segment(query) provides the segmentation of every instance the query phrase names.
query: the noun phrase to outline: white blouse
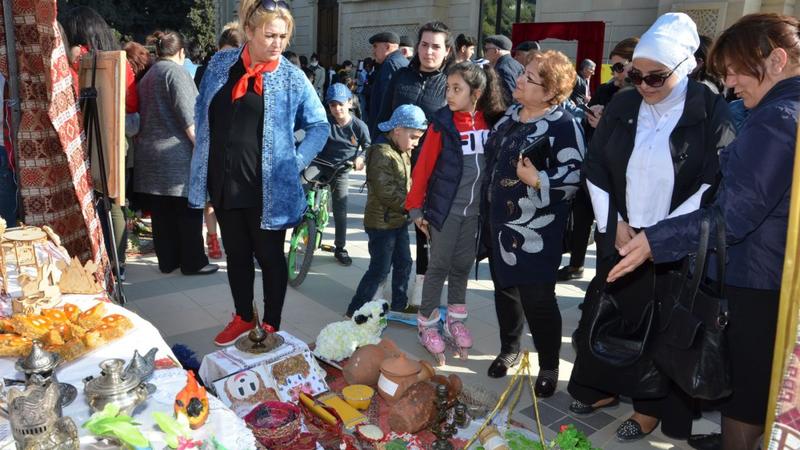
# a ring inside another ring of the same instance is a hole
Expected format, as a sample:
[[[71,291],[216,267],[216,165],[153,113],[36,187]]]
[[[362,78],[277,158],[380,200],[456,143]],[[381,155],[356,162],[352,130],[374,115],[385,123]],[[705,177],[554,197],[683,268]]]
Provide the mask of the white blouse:
[[[669,141],[670,136],[683,113],[689,80],[685,78],[675,86],[668,96],[659,103],[652,105],[642,102],[639,110],[634,147],[627,166],[626,177],[626,207],[630,226],[634,228],[644,228],[653,225],[666,218],[679,216],[699,209],[702,195],[711,185],[705,184],[692,196],[670,213],[670,207],[674,184],[674,170]],[[597,222],[599,232],[605,233],[608,218],[609,194],[587,180],[590,195]],[[618,221],[623,219],[618,214]]]

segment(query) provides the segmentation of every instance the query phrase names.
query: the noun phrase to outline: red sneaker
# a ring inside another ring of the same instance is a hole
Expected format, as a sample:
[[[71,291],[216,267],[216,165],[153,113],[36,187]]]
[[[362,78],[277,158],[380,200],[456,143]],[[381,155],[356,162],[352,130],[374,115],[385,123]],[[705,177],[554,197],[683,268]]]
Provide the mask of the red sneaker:
[[[227,346],[232,344],[240,337],[247,334],[250,330],[254,328],[255,324],[254,322],[249,322],[245,321],[238,315],[233,315],[233,319],[215,338],[214,343],[219,346]]]
[[[261,327],[268,333],[274,333],[279,331],[269,324],[265,322],[262,322]]]

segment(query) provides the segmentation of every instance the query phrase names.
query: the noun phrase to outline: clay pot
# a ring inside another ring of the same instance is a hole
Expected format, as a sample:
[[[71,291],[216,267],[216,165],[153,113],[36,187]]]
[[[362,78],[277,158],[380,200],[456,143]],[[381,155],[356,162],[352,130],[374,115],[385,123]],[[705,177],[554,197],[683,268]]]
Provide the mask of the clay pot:
[[[390,405],[399,400],[410,386],[417,382],[428,380],[436,374],[433,368],[428,362],[421,362],[408,358],[403,352],[399,356],[387,359],[382,362],[380,369],[381,374],[378,381],[378,392]]]
[[[393,341],[385,338],[380,341],[377,345],[371,344],[365,345],[357,349],[349,359],[347,363],[343,368],[343,375],[347,384],[362,384],[372,386],[377,386],[380,373],[380,365],[386,358],[395,357],[402,353]]]

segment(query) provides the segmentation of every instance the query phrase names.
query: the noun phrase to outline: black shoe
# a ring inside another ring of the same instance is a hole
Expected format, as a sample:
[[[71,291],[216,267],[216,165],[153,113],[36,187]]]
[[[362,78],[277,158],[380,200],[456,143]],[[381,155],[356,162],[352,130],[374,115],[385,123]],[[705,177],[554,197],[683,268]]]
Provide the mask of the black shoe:
[[[343,248],[341,249],[337,248],[334,252],[334,256],[337,261],[344,266],[349,266],[352,264],[352,260],[347,251]]]
[[[536,383],[534,387],[535,394],[539,398],[546,398],[551,397],[555,393],[557,385],[557,381],[554,380],[547,377],[537,377]]]
[[[699,450],[718,450],[722,448],[721,443],[721,433],[711,433],[709,434],[700,434],[692,435],[687,439],[687,443],[693,448]]]
[[[582,278],[584,270],[583,267],[577,268],[567,265],[563,267],[557,271],[557,281],[568,281]]]
[[[218,271],[219,267],[217,264],[207,264],[207,265],[198,270],[198,271],[190,273],[183,273],[186,275],[203,275],[212,274]]]
[[[597,410],[617,406],[619,403],[619,399],[615,398],[612,402],[604,405],[595,407],[594,405],[584,403],[578,400],[573,401],[569,406],[569,409],[572,413],[584,415],[593,413]]]
[[[616,431],[616,438],[621,442],[629,442],[639,440],[650,434],[658,425],[650,431],[645,433],[642,429],[639,423],[632,419],[629,419],[620,424]]]
[[[492,378],[501,378],[506,376],[508,369],[516,365],[520,360],[520,353],[515,353],[511,354],[507,353],[502,353],[497,356],[488,369],[488,376]]]

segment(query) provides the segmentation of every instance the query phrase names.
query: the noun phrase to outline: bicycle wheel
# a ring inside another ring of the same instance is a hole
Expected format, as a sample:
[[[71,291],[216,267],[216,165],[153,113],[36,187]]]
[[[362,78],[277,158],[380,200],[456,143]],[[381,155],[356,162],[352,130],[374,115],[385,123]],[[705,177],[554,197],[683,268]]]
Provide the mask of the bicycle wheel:
[[[307,216],[301,224],[294,228],[290,242],[290,247],[287,259],[289,276],[288,282],[290,286],[297,287],[303,282],[310,268],[313,258],[316,245],[316,239],[317,233],[315,221]]]

